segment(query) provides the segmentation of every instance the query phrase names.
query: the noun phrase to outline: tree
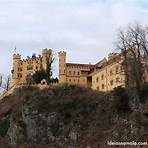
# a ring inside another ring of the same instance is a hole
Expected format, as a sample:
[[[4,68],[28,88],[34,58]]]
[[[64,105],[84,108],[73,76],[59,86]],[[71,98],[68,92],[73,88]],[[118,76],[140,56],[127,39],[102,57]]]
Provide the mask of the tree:
[[[28,85],[30,85],[34,83],[34,82],[33,78],[31,74],[28,74],[26,77],[26,81]]]
[[[4,76],[2,74],[0,77],[0,88],[1,88],[7,91],[9,90],[11,80],[11,76],[9,75],[4,78]]]
[[[54,59],[51,60],[51,61],[47,63],[46,76],[47,83],[50,83],[52,79],[52,66]]]
[[[127,87],[134,86],[135,86],[138,93],[141,91],[142,86],[144,82],[144,68],[146,62],[148,58],[148,30],[147,28],[142,26],[139,24],[134,24],[136,25],[128,26],[128,27],[125,31],[121,29],[119,29],[118,33],[117,48],[121,51],[121,55],[122,55],[124,60],[123,65],[124,70],[126,78],[126,82],[125,82]]]
[[[47,67],[45,71],[42,67],[41,70],[35,72],[32,76],[33,82],[35,83],[39,83],[42,81],[40,80],[46,79],[46,80],[48,84],[53,82],[52,73],[52,65],[55,59],[53,55],[53,52],[52,54],[47,61],[49,61],[47,63]]]
[[[1,74],[0,76],[0,88],[2,85],[2,80],[3,76]]]
[[[46,79],[47,78],[47,74],[45,70],[43,69],[42,69],[38,71],[32,75],[32,77],[33,81],[37,84],[41,82],[41,80]]]

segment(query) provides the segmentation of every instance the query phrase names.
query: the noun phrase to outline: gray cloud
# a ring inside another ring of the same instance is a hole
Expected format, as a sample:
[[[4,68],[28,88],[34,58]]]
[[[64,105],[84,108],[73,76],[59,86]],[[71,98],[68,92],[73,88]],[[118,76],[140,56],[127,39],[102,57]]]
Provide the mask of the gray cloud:
[[[67,49],[69,62],[81,62],[86,63],[90,62],[94,63],[105,56],[109,52],[114,49],[113,43],[116,39],[116,30],[120,27],[124,27],[128,24],[133,22],[136,20],[143,24],[147,24],[148,11],[147,10],[146,0],[78,0],[20,0],[1,0],[0,3],[0,58],[2,61],[0,65],[0,69],[1,73],[6,73],[10,72],[11,66],[11,60],[14,47],[17,46],[18,50],[24,57],[28,55],[35,52],[40,53],[41,49],[46,47],[51,48],[57,52],[58,51],[63,49]],[[57,70],[55,67],[55,75],[57,75]]]

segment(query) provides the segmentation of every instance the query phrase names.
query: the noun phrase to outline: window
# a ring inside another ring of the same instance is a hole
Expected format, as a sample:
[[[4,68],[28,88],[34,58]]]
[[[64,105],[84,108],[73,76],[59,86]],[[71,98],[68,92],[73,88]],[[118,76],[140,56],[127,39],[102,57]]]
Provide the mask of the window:
[[[97,76],[96,81],[97,84],[99,80],[99,79]]]
[[[111,80],[110,83],[111,87],[113,84],[113,80]]]
[[[17,76],[19,77],[17,78],[22,78],[22,74],[20,73],[19,72]]]
[[[71,79],[69,79],[69,82],[71,82]]]
[[[110,76],[114,75],[113,74],[113,71],[111,69],[110,71]]]
[[[30,64],[28,67],[27,65],[27,70],[32,70],[33,68],[32,64],[31,66]]]
[[[102,84],[102,89],[104,89],[104,84]]]
[[[101,78],[102,81],[104,79],[104,75],[102,75]]]
[[[119,83],[120,82],[120,78],[118,76],[116,79],[116,83]]]
[[[99,90],[99,86],[97,86],[97,90]]]
[[[116,66],[116,74],[119,73],[119,66]]]
[[[69,71],[69,75],[71,75],[71,71]]]
[[[77,74],[80,75],[79,71]]]
[[[74,70],[73,75],[75,75],[75,71]]]
[[[21,69],[19,66],[18,71],[22,71],[22,67]]]

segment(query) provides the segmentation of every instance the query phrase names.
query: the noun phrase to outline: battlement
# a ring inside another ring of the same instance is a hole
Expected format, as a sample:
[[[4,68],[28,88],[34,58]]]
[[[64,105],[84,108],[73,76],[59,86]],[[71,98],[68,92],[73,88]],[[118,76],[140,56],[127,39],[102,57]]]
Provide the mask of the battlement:
[[[66,52],[65,51],[61,51],[57,54],[66,56]]]
[[[21,55],[19,54],[13,54],[13,59],[21,59]]]
[[[28,62],[41,61],[41,58],[43,57],[30,58],[30,57],[26,59],[21,60],[23,61],[21,62]]]
[[[52,51],[52,49],[51,49],[46,48],[42,50],[42,54],[49,52],[51,53]]]

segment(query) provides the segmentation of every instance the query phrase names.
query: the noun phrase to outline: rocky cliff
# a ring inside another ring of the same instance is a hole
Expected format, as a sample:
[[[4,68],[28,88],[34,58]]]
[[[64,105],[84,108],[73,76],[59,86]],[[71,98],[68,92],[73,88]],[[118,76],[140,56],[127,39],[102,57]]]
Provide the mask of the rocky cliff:
[[[22,88],[15,90],[13,94],[0,102],[0,133],[1,137],[0,142],[2,147],[21,147],[28,148],[33,147],[37,147],[45,148],[43,147],[54,148],[108,148],[107,141],[148,141],[148,103],[139,104],[138,107],[132,107],[134,103],[131,103],[130,108],[132,108],[125,113],[119,113],[115,106],[115,98],[113,92],[105,93],[95,91],[85,88],[78,87],[74,86],[64,86],[60,87],[54,87],[49,89],[39,90],[36,88],[28,87]]]

